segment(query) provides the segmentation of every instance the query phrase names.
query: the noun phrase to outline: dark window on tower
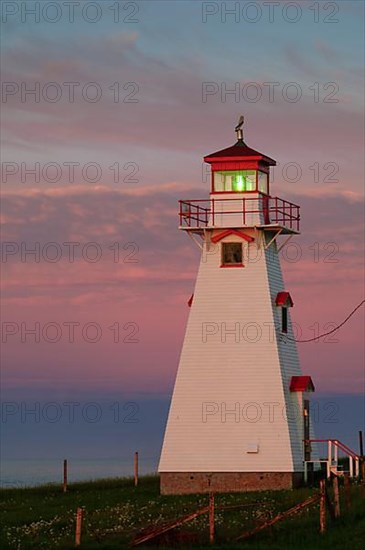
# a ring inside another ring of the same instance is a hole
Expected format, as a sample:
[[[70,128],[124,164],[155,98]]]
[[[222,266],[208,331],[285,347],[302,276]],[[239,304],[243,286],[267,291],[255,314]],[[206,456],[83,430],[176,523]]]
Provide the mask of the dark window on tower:
[[[306,460],[310,460],[311,458],[311,444],[309,440],[310,440],[310,403],[308,399],[304,399],[303,415],[304,417],[304,459]]]
[[[222,265],[228,265],[226,266],[235,265],[242,265],[242,243],[222,243]]]
[[[288,331],[288,314],[287,307],[283,307],[281,308],[282,314],[282,325],[281,330],[283,333],[287,333]]]

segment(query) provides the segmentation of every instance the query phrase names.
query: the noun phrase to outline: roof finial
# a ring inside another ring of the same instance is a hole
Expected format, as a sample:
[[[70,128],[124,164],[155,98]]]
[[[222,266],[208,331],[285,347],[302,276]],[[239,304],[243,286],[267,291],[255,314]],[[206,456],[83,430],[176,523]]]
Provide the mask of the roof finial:
[[[238,123],[235,128],[235,133],[236,131],[238,141],[241,142],[243,141],[243,132],[242,128],[244,123],[244,117],[242,114],[239,119]]]

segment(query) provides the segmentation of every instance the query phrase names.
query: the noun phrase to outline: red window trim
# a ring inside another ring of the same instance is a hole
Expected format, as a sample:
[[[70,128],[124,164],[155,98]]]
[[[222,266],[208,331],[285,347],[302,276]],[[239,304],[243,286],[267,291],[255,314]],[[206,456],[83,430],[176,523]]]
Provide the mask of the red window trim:
[[[246,191],[211,191],[210,194],[240,194],[255,193],[259,193],[261,192],[255,189],[256,190]],[[263,194],[265,194],[264,192]]]
[[[252,168],[248,168],[236,169],[238,168],[230,169],[227,167],[225,171],[243,171],[243,170],[256,172],[255,183],[255,189],[248,191],[215,191],[214,180],[214,176],[215,172],[219,172],[223,170],[219,169],[212,169],[211,174],[211,193],[230,193],[228,194],[235,193],[256,193],[261,192],[262,194],[269,195],[270,187],[270,183],[269,172],[263,171],[258,167]],[[263,192],[259,190],[259,177],[258,172],[261,171],[268,176],[267,181],[267,193],[263,193]]]
[[[235,235],[239,237],[240,237],[248,242],[252,242],[256,239],[240,231],[233,229],[227,229],[211,238],[211,243],[215,244],[224,238],[231,235]]]
[[[245,194],[252,193],[261,194],[266,196],[270,194],[269,193],[265,193],[261,191],[257,190],[252,190],[254,191],[212,191],[211,190],[210,195],[217,194],[224,194],[222,195],[229,194]]]
[[[223,268],[241,267],[245,267],[245,265],[243,264],[221,264],[220,267]]]

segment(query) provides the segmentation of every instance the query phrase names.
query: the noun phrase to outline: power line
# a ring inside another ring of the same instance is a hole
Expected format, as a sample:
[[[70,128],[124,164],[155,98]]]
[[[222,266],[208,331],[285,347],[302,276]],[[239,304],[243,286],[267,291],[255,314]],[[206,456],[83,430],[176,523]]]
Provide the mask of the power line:
[[[327,332],[317,336],[313,338],[302,340],[298,340],[294,338],[286,337],[289,340],[301,343],[306,343],[314,341],[324,337],[333,333],[340,329],[354,314],[365,302],[365,300],[364,300],[358,304],[344,320],[344,321],[337,326],[333,329]]]

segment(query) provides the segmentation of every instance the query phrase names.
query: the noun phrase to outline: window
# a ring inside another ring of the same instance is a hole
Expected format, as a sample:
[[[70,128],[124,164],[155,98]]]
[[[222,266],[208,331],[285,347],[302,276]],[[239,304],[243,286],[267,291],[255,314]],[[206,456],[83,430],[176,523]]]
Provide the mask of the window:
[[[259,171],[258,172],[258,189],[261,193],[268,194],[268,176],[266,173]]]
[[[310,404],[308,399],[304,399],[304,405],[303,409],[304,423],[304,460],[310,460],[311,458],[311,454],[310,431]]]
[[[222,265],[227,266],[242,266],[242,243],[222,243]]]
[[[281,332],[286,333],[288,332],[288,312],[287,307],[283,307],[281,308],[282,316],[282,323]]]
[[[280,291],[277,295],[275,301],[276,306],[281,306],[281,333],[288,333],[288,308],[293,306],[294,304],[289,292],[285,291]]]
[[[222,171],[214,172],[214,192],[228,192],[233,191],[237,192],[256,191],[256,170],[238,170],[236,171]]]

